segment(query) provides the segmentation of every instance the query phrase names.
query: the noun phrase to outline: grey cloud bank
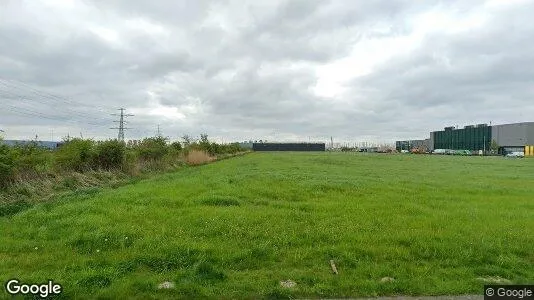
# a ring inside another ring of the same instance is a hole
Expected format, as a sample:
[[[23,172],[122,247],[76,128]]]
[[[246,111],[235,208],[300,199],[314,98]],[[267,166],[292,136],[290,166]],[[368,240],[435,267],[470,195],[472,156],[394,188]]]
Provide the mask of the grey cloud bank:
[[[111,113],[124,106],[133,115],[127,137],[136,138],[154,134],[158,123],[165,134],[175,139],[184,134],[199,135],[202,131],[219,140],[326,140],[333,135],[337,140],[356,141],[391,141],[397,139],[425,137],[429,131],[452,125],[465,125],[473,123],[532,121],[534,114],[533,90],[534,28],[529,22],[534,12],[534,1],[352,1],[347,0],[315,1],[288,0],[282,1],[61,1],[57,0],[27,1],[0,0],[0,125],[8,138],[30,138],[37,134],[44,139],[53,134],[56,138],[67,134],[101,138],[115,137]]]

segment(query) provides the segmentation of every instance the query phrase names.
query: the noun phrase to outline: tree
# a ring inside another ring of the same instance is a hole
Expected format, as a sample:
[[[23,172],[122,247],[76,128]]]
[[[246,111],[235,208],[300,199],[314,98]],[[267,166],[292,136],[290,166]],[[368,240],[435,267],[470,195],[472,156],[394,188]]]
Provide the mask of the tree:
[[[15,161],[14,154],[11,148],[4,144],[0,143],[0,189],[5,188],[14,180],[15,168]]]
[[[499,146],[497,142],[493,139],[491,142],[490,149],[492,153],[497,153],[499,148]]]
[[[174,141],[176,142],[171,143],[171,147],[176,150],[179,151],[183,150],[182,149],[182,146],[179,141]]]
[[[203,144],[207,144],[209,143],[208,136],[206,133],[202,133],[204,134],[200,134],[200,143]]]
[[[185,133],[182,137],[183,141],[183,147],[185,148],[189,146],[190,144],[191,146],[192,140],[191,136],[190,136],[186,134]]]

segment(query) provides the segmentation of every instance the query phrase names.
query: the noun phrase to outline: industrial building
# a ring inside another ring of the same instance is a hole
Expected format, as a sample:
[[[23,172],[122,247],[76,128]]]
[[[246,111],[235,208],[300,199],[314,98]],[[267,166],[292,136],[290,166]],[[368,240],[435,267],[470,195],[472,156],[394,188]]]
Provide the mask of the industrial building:
[[[534,144],[534,122],[519,123],[496,125],[479,124],[466,126],[463,128],[449,127],[445,127],[444,130],[431,132],[429,139],[424,140],[402,141],[397,141],[396,145],[397,151],[406,150],[410,150],[415,147],[414,145],[424,144],[426,142],[430,151],[437,149],[466,150],[475,151],[489,151],[493,148],[497,147],[497,153],[502,154],[513,152],[525,152],[525,155],[534,155],[532,148]]]
[[[492,127],[485,124],[480,124],[478,125],[470,125],[463,128],[447,127],[444,130],[440,131],[431,132],[430,137],[432,147],[431,150],[438,149],[469,150],[473,151],[486,150],[491,150],[492,134]]]
[[[34,144],[38,146],[38,147],[45,148],[51,150],[53,150],[59,148],[63,143],[64,142],[46,141],[41,141],[21,140],[0,140],[0,143],[5,144],[9,146],[13,146],[22,145],[20,146]]]
[[[253,143],[251,148],[255,151],[325,151],[326,147],[325,143]]]
[[[405,150],[411,150],[415,148],[422,149],[426,151],[430,150],[431,146],[430,143],[430,139],[426,139],[422,140],[414,140],[400,141],[396,141],[396,150],[400,152],[400,151]]]

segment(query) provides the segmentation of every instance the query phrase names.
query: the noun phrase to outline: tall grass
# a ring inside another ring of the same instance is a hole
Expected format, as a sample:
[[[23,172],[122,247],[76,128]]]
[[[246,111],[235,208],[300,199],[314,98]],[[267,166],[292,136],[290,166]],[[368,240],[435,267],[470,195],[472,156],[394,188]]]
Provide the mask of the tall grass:
[[[199,150],[193,150],[191,151],[185,155],[185,160],[188,165],[200,165],[208,163],[216,159],[215,158],[215,157],[210,156],[209,154],[203,151]]]

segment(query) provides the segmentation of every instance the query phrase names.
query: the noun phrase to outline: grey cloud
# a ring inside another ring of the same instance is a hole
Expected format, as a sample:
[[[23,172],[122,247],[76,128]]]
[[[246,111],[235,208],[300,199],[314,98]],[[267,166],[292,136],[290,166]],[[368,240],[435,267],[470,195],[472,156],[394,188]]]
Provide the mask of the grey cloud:
[[[493,18],[491,23],[479,29],[452,35],[441,34],[428,36],[417,50],[403,57],[396,57],[384,63],[381,68],[366,77],[355,80],[351,85],[356,91],[364,87],[379,92],[374,94],[375,103],[374,107],[384,115],[395,109],[396,113],[388,124],[392,126],[408,123],[426,124],[422,129],[411,128],[412,135],[421,136],[426,135],[427,128],[436,129],[449,125],[494,121],[509,122],[524,120],[522,111],[533,111],[531,99],[532,91],[531,86],[534,73],[529,66],[534,62],[534,44],[526,40],[534,34],[533,29],[524,25],[534,10],[534,6],[530,5],[518,10],[509,11]]]
[[[205,131],[211,135],[240,139],[288,136],[355,139],[364,138],[385,139],[426,137],[429,129],[437,129],[446,125],[490,119],[511,121],[521,115],[514,108],[534,113],[531,102],[533,72],[529,67],[534,61],[533,29],[527,26],[534,9],[531,5],[507,8],[491,16],[483,27],[457,33],[430,33],[423,39],[422,44],[406,55],[398,54],[383,62],[367,75],[348,82],[345,94],[331,99],[315,95],[312,90],[317,81],[316,67],[350,55],[354,45],[365,45],[367,38],[403,37],[418,29],[409,22],[414,15],[430,10],[444,10],[462,15],[480,8],[481,1],[357,1],[343,0],[321,1],[96,1],[85,0],[84,5],[97,9],[83,16],[93,22],[102,21],[102,27],[118,30],[122,43],[118,47],[93,34],[82,22],[58,43],[54,37],[63,33],[37,30],[20,22],[0,22],[0,39],[5,42],[0,44],[0,67],[2,79],[22,81],[80,104],[67,109],[53,100],[29,95],[21,86],[17,91],[42,114],[59,119],[68,117],[87,123],[89,118],[112,123],[110,114],[120,107],[145,109],[131,120],[132,136],[154,134],[156,124],[161,123],[163,131],[176,138],[184,133],[195,134]],[[147,114],[150,90],[159,104],[184,114],[184,120]],[[166,32],[160,35],[141,30],[120,29],[124,20],[142,20],[161,27]],[[0,115],[0,127],[48,123],[34,118],[16,118],[4,110]],[[93,130],[96,136],[114,136],[108,125]],[[14,98],[0,96],[2,103],[29,108]],[[72,116],[71,109],[87,117]],[[31,12],[19,11],[19,15],[27,17]],[[56,104],[56,110],[40,102]],[[7,90],[0,85],[0,92]]]

